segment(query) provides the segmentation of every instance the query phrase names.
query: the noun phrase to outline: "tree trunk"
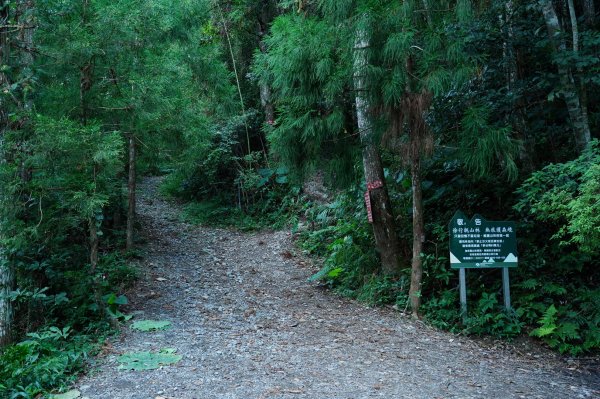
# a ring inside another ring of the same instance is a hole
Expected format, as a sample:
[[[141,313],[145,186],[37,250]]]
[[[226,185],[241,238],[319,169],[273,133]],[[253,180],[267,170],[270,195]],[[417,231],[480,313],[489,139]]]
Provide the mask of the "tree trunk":
[[[421,302],[422,272],[422,260],[421,255],[423,246],[424,238],[423,201],[422,197],[421,172],[420,143],[411,143],[411,162],[413,213],[413,247],[411,271],[411,283],[409,293],[410,302],[413,316],[417,318]]]
[[[260,83],[260,96],[261,104],[264,110],[265,116],[265,123],[272,125],[274,122],[275,115],[274,112],[274,106],[272,102],[272,96],[271,87],[265,83]],[[263,52],[267,50],[264,49],[264,43],[260,42],[259,47]]]
[[[561,63],[558,68],[560,78],[570,119],[574,130],[576,143],[580,151],[584,149],[591,140],[591,136],[587,114],[582,106],[576,85],[571,70]],[[561,35],[561,27],[555,10],[551,0],[541,0],[542,9],[550,40],[553,44],[554,48],[557,52],[566,50],[566,43],[564,39]]]
[[[9,28],[7,28],[9,21],[9,15],[10,8],[7,2],[2,2],[6,5],[0,7],[0,65],[10,65],[10,51]],[[0,139],[1,139],[8,125],[8,108],[4,101],[5,96],[0,96]],[[4,91],[9,84],[8,77],[4,71],[0,70],[0,90]]]
[[[273,19],[276,14],[276,12],[271,1],[264,1],[261,6],[258,15],[258,35],[259,39],[258,44],[259,50],[263,53],[268,52],[264,41],[265,37],[268,33],[268,28]],[[265,82],[260,82],[259,85],[260,100],[262,105],[265,117],[265,124],[274,125],[275,109],[272,99],[272,93],[271,86]],[[266,148],[262,137],[260,137],[263,152],[266,163],[268,164],[268,152]]]
[[[585,24],[590,28],[594,27],[595,23],[595,7],[594,0],[584,0],[583,3],[585,20]]]
[[[516,89],[518,78],[518,68],[517,55],[514,45],[514,26],[513,22],[514,6],[513,0],[507,0],[504,5],[504,18],[500,14],[500,25],[506,25],[506,31],[505,39],[503,43],[503,53],[504,63],[506,70],[506,86],[513,100],[511,104],[511,113],[506,116],[507,122],[511,124],[513,129],[518,137],[522,140],[523,144],[520,148],[519,153],[519,158],[523,164],[525,170],[530,171],[534,169],[533,161],[530,154],[534,151],[528,145],[528,130],[526,126],[525,116],[522,110],[525,106],[522,98],[515,102],[514,92]]]
[[[0,348],[10,343],[13,311],[11,302],[8,298],[8,294],[12,291],[14,284],[14,274],[10,263],[1,242],[5,235],[4,231],[0,230],[0,343]],[[9,3],[4,1],[4,5],[0,7],[0,65],[8,65],[10,62],[10,49],[9,32],[8,28],[3,28],[9,23]],[[4,151],[5,151],[3,139],[5,132],[8,126],[8,108],[4,101],[2,96],[0,96],[0,163],[5,163]],[[0,90],[9,85],[9,80],[6,74],[0,70]],[[6,192],[0,192],[0,206],[4,207],[7,201]],[[4,221],[0,221],[0,229],[4,226]],[[0,190],[4,190],[4,187],[0,187]],[[2,218],[4,212],[0,212]]]
[[[89,235],[90,247],[90,258],[91,274],[95,279],[95,274],[97,270],[99,249],[99,239],[97,227],[95,218],[91,218],[88,222],[89,226],[89,231],[90,237]]]
[[[259,83],[261,105],[264,109],[265,117],[265,122],[272,125],[274,121],[274,107],[272,100],[271,87],[266,83]],[[267,11],[264,11],[258,21],[259,48],[262,53],[266,53],[267,50],[264,42],[264,38],[267,34],[268,24],[271,18],[267,13]]]
[[[231,38],[229,32],[222,9],[221,9],[219,4],[217,2],[217,6],[219,11],[224,33],[229,51],[237,88],[240,101],[242,116],[244,119],[245,133],[246,131],[247,146],[248,154],[252,153],[250,139],[250,135],[248,125],[246,118],[246,114],[245,105],[243,97],[239,74],[238,73],[237,64],[234,53]]]
[[[81,121],[84,126],[87,124],[88,115],[87,92],[92,88],[93,70],[93,56],[80,68],[80,114]],[[82,6],[82,22],[85,28],[87,27],[88,19],[88,14],[89,0],[84,0]]]
[[[128,187],[128,211],[127,220],[126,243],[126,248],[128,251],[133,249],[134,245],[134,225],[135,219],[136,197],[136,154],[135,137],[132,133],[129,138],[129,164]]]
[[[579,32],[576,14],[575,8],[573,0],[567,0],[572,31],[572,41],[573,51],[577,54],[579,47]]]
[[[400,248],[395,226],[393,214],[387,190],[378,146],[375,140],[369,114],[369,102],[367,93],[366,68],[368,63],[367,50],[369,42],[366,32],[359,30],[356,35],[354,54],[354,82],[357,119],[361,142],[363,149],[363,164],[365,177],[367,184],[380,182],[381,186],[370,191],[373,219],[373,229],[377,248],[381,258],[382,272],[387,275],[398,273],[400,261]]]
[[[572,48],[573,52],[577,57],[579,50],[579,31],[577,19],[576,12],[573,0],[567,0],[569,11],[571,25],[572,31]],[[582,114],[586,122],[589,126],[588,116],[588,112],[587,89],[585,85],[581,79],[581,75],[583,74],[583,70],[580,66],[576,68],[577,74],[577,78],[579,81],[579,96]],[[587,139],[586,145],[591,139],[591,137]]]
[[[104,306],[102,302],[100,288],[98,282],[98,278],[97,271],[99,255],[99,242],[98,229],[96,219],[93,217],[88,220],[89,230],[90,256],[90,273],[92,288],[94,296],[94,299],[98,308],[101,312]]]
[[[0,348],[10,343],[11,339],[11,329],[13,312],[12,308],[12,304],[8,297],[8,296],[13,289],[14,281],[14,275],[8,259],[1,246],[0,249]]]
[[[19,3],[19,21],[22,26],[19,32],[18,39],[21,44],[21,57],[22,65],[24,70],[30,70],[27,72],[30,76],[32,74],[31,69],[34,62],[34,44],[33,40],[34,36],[35,22],[33,13],[34,11],[34,0],[24,0]],[[33,102],[30,95],[26,95],[24,102],[24,108],[26,112],[30,112],[32,110]]]
[[[425,14],[428,27],[431,28],[433,27],[433,22],[430,9],[429,2],[428,0],[422,0],[422,2],[424,9]]]

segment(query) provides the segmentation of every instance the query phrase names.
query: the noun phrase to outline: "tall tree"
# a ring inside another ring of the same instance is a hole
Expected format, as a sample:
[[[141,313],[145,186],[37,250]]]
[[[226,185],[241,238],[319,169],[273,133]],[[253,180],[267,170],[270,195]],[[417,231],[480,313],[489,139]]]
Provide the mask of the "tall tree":
[[[367,52],[370,47],[368,33],[364,30],[358,27],[354,47],[354,79],[355,101],[358,129],[362,145],[364,175],[367,185],[367,200],[372,208],[373,231],[378,251],[381,257],[382,270],[384,274],[394,274],[399,271],[400,261],[400,247],[397,235],[392,208],[386,186],[379,148],[379,144],[372,126],[370,113],[373,108],[368,99],[367,70],[369,66]]]
[[[7,225],[6,212],[10,199],[8,195],[6,181],[0,181],[0,219],[0,263],[0,348],[10,342],[11,335],[12,313],[12,305],[9,295],[13,288],[14,282],[14,273],[8,258],[4,242],[6,236],[5,229]],[[10,84],[7,71],[11,62],[10,58],[11,54],[10,32],[15,29],[9,26],[11,15],[11,8],[9,2],[3,2],[0,8],[0,164],[6,164],[7,149],[5,143],[5,135],[9,128],[9,121],[8,117],[9,109],[8,93],[10,93]]]
[[[272,1],[260,1],[258,7],[257,16],[258,49],[264,54],[268,50],[264,39],[268,35],[271,24],[276,15],[276,8]],[[268,81],[259,81],[259,87],[261,103],[265,116],[265,123],[273,125],[275,118],[275,112],[273,103],[271,86]]]
[[[582,105],[580,93],[574,79],[572,69],[565,62],[558,62],[557,65],[559,75],[569,116],[573,129],[577,145],[581,151],[588,145],[591,140],[591,136],[586,106]],[[553,4],[551,0],[540,0],[541,10],[543,14],[549,38],[553,49],[556,54],[563,53],[567,50],[566,42],[562,32],[561,25]],[[574,40],[573,45],[577,47],[578,38],[576,17],[574,19],[573,32]],[[574,7],[572,13],[574,17]]]

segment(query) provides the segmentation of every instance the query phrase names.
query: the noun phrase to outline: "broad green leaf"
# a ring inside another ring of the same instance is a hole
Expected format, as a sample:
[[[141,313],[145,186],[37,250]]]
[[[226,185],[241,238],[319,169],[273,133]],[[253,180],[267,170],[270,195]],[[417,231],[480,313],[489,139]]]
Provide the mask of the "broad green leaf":
[[[171,328],[171,322],[167,321],[144,320],[140,320],[133,323],[131,327],[134,329],[141,331],[148,331],[165,330]]]
[[[62,394],[56,394],[50,395],[50,399],[75,399],[80,397],[81,395],[80,391],[76,390],[71,390]]]
[[[183,356],[175,354],[173,349],[164,349],[157,353],[153,352],[136,352],[126,353],[118,357],[118,362],[122,364],[117,368],[120,370],[133,370],[137,371],[157,369],[161,366],[173,364],[179,362]]]

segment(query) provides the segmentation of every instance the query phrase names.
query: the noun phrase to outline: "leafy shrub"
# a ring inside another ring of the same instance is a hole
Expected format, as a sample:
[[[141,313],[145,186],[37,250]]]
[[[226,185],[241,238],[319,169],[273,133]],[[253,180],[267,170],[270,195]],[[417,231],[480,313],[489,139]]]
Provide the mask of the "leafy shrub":
[[[280,228],[294,223],[297,219],[298,212],[304,205],[301,197],[299,188],[288,185],[287,170],[282,168],[275,169],[265,168],[243,170],[236,180],[240,188],[238,197],[235,202],[225,192],[210,198],[191,202],[187,204],[182,216],[187,222],[222,227],[235,227],[241,230],[253,230],[261,228]]]
[[[523,280],[516,285],[518,295],[515,300],[519,314],[528,324],[536,326],[530,334],[540,338],[550,346],[562,352],[567,352],[575,355],[600,348],[600,291],[597,287],[600,276],[597,266],[600,252],[600,203],[598,199],[600,194],[600,146],[596,139],[581,156],[569,162],[549,165],[531,175],[517,191],[520,197],[514,208],[523,215],[524,221],[522,228],[526,233],[525,245],[529,248],[524,257],[526,267]]]
[[[52,325],[34,333],[27,334],[27,339],[17,344],[6,347],[0,353],[0,397],[29,399],[37,398],[41,394],[65,388],[75,380],[77,372],[81,370],[89,354],[98,347],[103,338],[102,330],[93,332],[98,335],[94,337],[87,335],[73,335],[69,327],[59,328]]]
[[[200,202],[193,202],[186,205],[182,217],[187,221],[192,223],[220,227],[228,227],[235,226],[243,230],[251,230],[257,227],[256,223],[253,219],[238,208],[227,204],[226,202],[214,199]]]
[[[600,192],[600,143],[595,139],[583,154],[575,160],[561,164],[552,164],[533,174],[527,179],[517,191],[521,196],[520,200],[515,206],[515,210],[528,215],[540,222],[552,223],[554,230],[553,239],[557,239],[562,246],[573,244],[589,254],[597,253],[600,249],[600,203],[598,199]]]

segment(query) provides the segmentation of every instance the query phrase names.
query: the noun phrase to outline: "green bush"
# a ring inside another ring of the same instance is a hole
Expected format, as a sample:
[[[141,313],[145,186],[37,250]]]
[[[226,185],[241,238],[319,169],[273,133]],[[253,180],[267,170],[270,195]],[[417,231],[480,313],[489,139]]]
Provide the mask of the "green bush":
[[[551,164],[539,171],[533,173],[521,186],[517,191],[521,198],[515,206],[516,210],[531,217],[536,221],[549,224],[554,229],[552,237],[563,247],[573,243],[582,251],[592,254],[597,254],[600,250],[600,203],[598,199],[600,192],[600,143],[595,139],[583,154],[575,160],[561,164]]]
[[[103,341],[106,328],[98,325],[99,330],[94,331],[93,335],[81,334],[74,334],[69,327],[59,328],[54,326],[45,328],[37,332],[27,334],[27,339],[17,344],[6,347],[0,353],[0,397],[14,399],[18,398],[29,399],[38,398],[42,394],[67,388],[76,379],[78,372],[82,370],[89,355],[99,348],[99,344]]]

